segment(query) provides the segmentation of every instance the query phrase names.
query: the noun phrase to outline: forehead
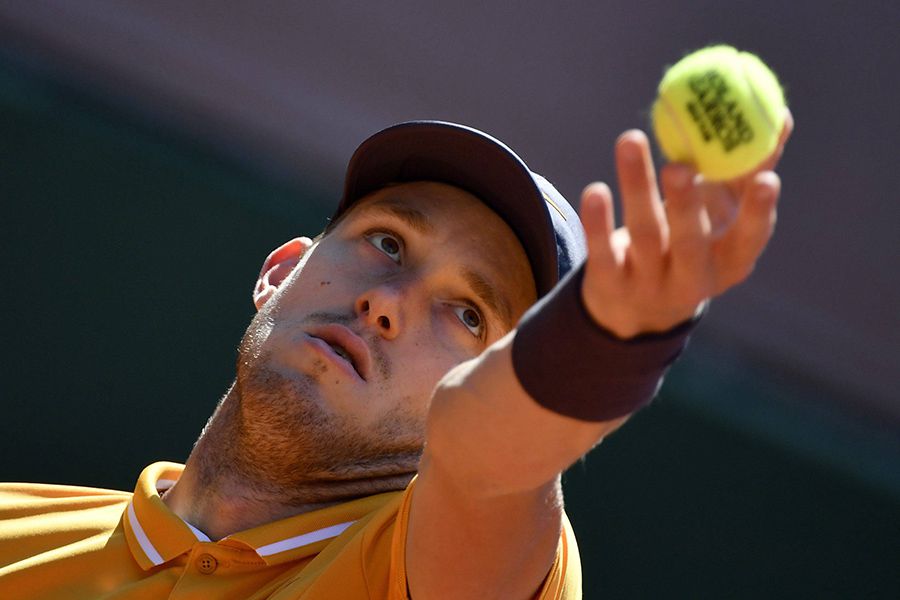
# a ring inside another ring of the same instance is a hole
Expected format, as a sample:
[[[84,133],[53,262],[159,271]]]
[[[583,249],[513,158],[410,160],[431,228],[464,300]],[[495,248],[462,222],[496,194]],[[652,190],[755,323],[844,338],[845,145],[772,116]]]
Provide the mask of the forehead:
[[[480,221],[481,226],[472,229],[472,235],[488,237],[498,229],[504,229],[514,235],[502,219],[475,196],[459,188],[446,184],[435,182],[413,182],[390,185],[370,194],[357,202],[353,211],[370,212],[386,212],[406,217],[416,225],[429,224],[451,229],[466,226]],[[429,233],[438,233],[437,228],[433,227]]]
[[[399,221],[430,242],[434,253],[456,263],[466,272],[479,274],[502,293],[518,297],[511,303],[516,316],[535,300],[534,278],[527,257],[517,237],[503,219],[473,195],[457,187],[437,182],[412,182],[387,186],[358,201],[347,218],[361,218],[379,216]]]

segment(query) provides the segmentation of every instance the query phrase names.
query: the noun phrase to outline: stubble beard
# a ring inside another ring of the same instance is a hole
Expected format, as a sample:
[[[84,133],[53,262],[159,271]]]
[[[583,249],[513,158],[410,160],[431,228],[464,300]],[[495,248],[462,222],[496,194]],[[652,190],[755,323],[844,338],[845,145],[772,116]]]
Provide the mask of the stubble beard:
[[[252,324],[240,346],[235,383],[206,428],[219,440],[212,455],[219,458],[207,461],[207,480],[217,473],[228,472],[254,491],[254,496],[278,499],[280,503],[297,505],[338,500],[403,488],[415,473],[423,448],[424,424],[406,410],[405,403],[381,416],[375,425],[362,427],[351,414],[342,414],[329,409],[321,399],[319,378],[324,372],[296,373],[288,377],[273,369],[273,359],[267,352],[258,352],[253,341],[256,336]],[[389,373],[389,367],[384,363],[380,372]]]

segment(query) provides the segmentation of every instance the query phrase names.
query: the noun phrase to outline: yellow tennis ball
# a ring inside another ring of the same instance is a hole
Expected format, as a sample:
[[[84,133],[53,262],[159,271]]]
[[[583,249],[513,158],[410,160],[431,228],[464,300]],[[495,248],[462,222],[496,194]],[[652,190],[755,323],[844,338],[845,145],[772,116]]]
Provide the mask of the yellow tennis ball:
[[[691,163],[709,180],[727,180],[746,174],[758,166],[775,150],[786,116],[784,94],[776,76],[757,56],[726,45],[716,45],[693,52],[668,69],[659,84],[658,95],[652,109],[653,126],[656,138],[664,154],[670,161]]]

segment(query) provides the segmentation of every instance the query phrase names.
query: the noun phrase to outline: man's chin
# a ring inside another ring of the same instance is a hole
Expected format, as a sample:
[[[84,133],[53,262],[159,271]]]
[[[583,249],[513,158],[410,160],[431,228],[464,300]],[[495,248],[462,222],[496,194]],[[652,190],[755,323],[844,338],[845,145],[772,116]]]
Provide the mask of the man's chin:
[[[352,405],[366,400],[348,386],[331,386],[312,375],[290,371],[288,376],[263,361],[240,365],[235,386],[240,402],[237,448],[242,455],[240,464],[259,470],[256,474],[270,485],[288,487],[307,486],[312,482],[331,482],[379,479],[391,480],[391,486],[416,470],[423,443],[424,424],[421,419],[405,412],[401,406],[377,419],[373,425],[362,427],[359,423],[359,408]]]

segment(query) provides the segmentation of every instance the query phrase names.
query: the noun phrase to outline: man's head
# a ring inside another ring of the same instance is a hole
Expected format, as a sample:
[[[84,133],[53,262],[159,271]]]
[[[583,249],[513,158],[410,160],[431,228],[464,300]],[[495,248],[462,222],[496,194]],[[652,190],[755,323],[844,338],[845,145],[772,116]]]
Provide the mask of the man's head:
[[[364,142],[351,161],[344,196],[334,222],[317,242],[302,237],[274,250],[265,263],[253,298],[259,310],[242,341],[235,389],[240,405],[235,435],[246,469],[263,469],[266,481],[282,486],[297,486],[305,482],[404,478],[413,473],[423,444],[424,425],[432,390],[441,377],[460,362],[473,358],[510,331],[527,308],[553,285],[563,272],[583,257],[584,245],[575,211],[545,181],[534,176],[507,147],[477,131],[447,124],[419,124],[394,127]]]
[[[345,179],[344,193],[335,215],[336,220],[359,199],[388,184],[415,181],[437,181],[458,187],[472,194],[504,220],[522,243],[530,262],[539,297],[545,295],[557,282],[586,256],[586,243],[579,217],[569,203],[547,180],[533,172],[511,149],[497,139],[471,127],[440,121],[413,121],[395,125],[373,135],[359,146],[350,161]]]

